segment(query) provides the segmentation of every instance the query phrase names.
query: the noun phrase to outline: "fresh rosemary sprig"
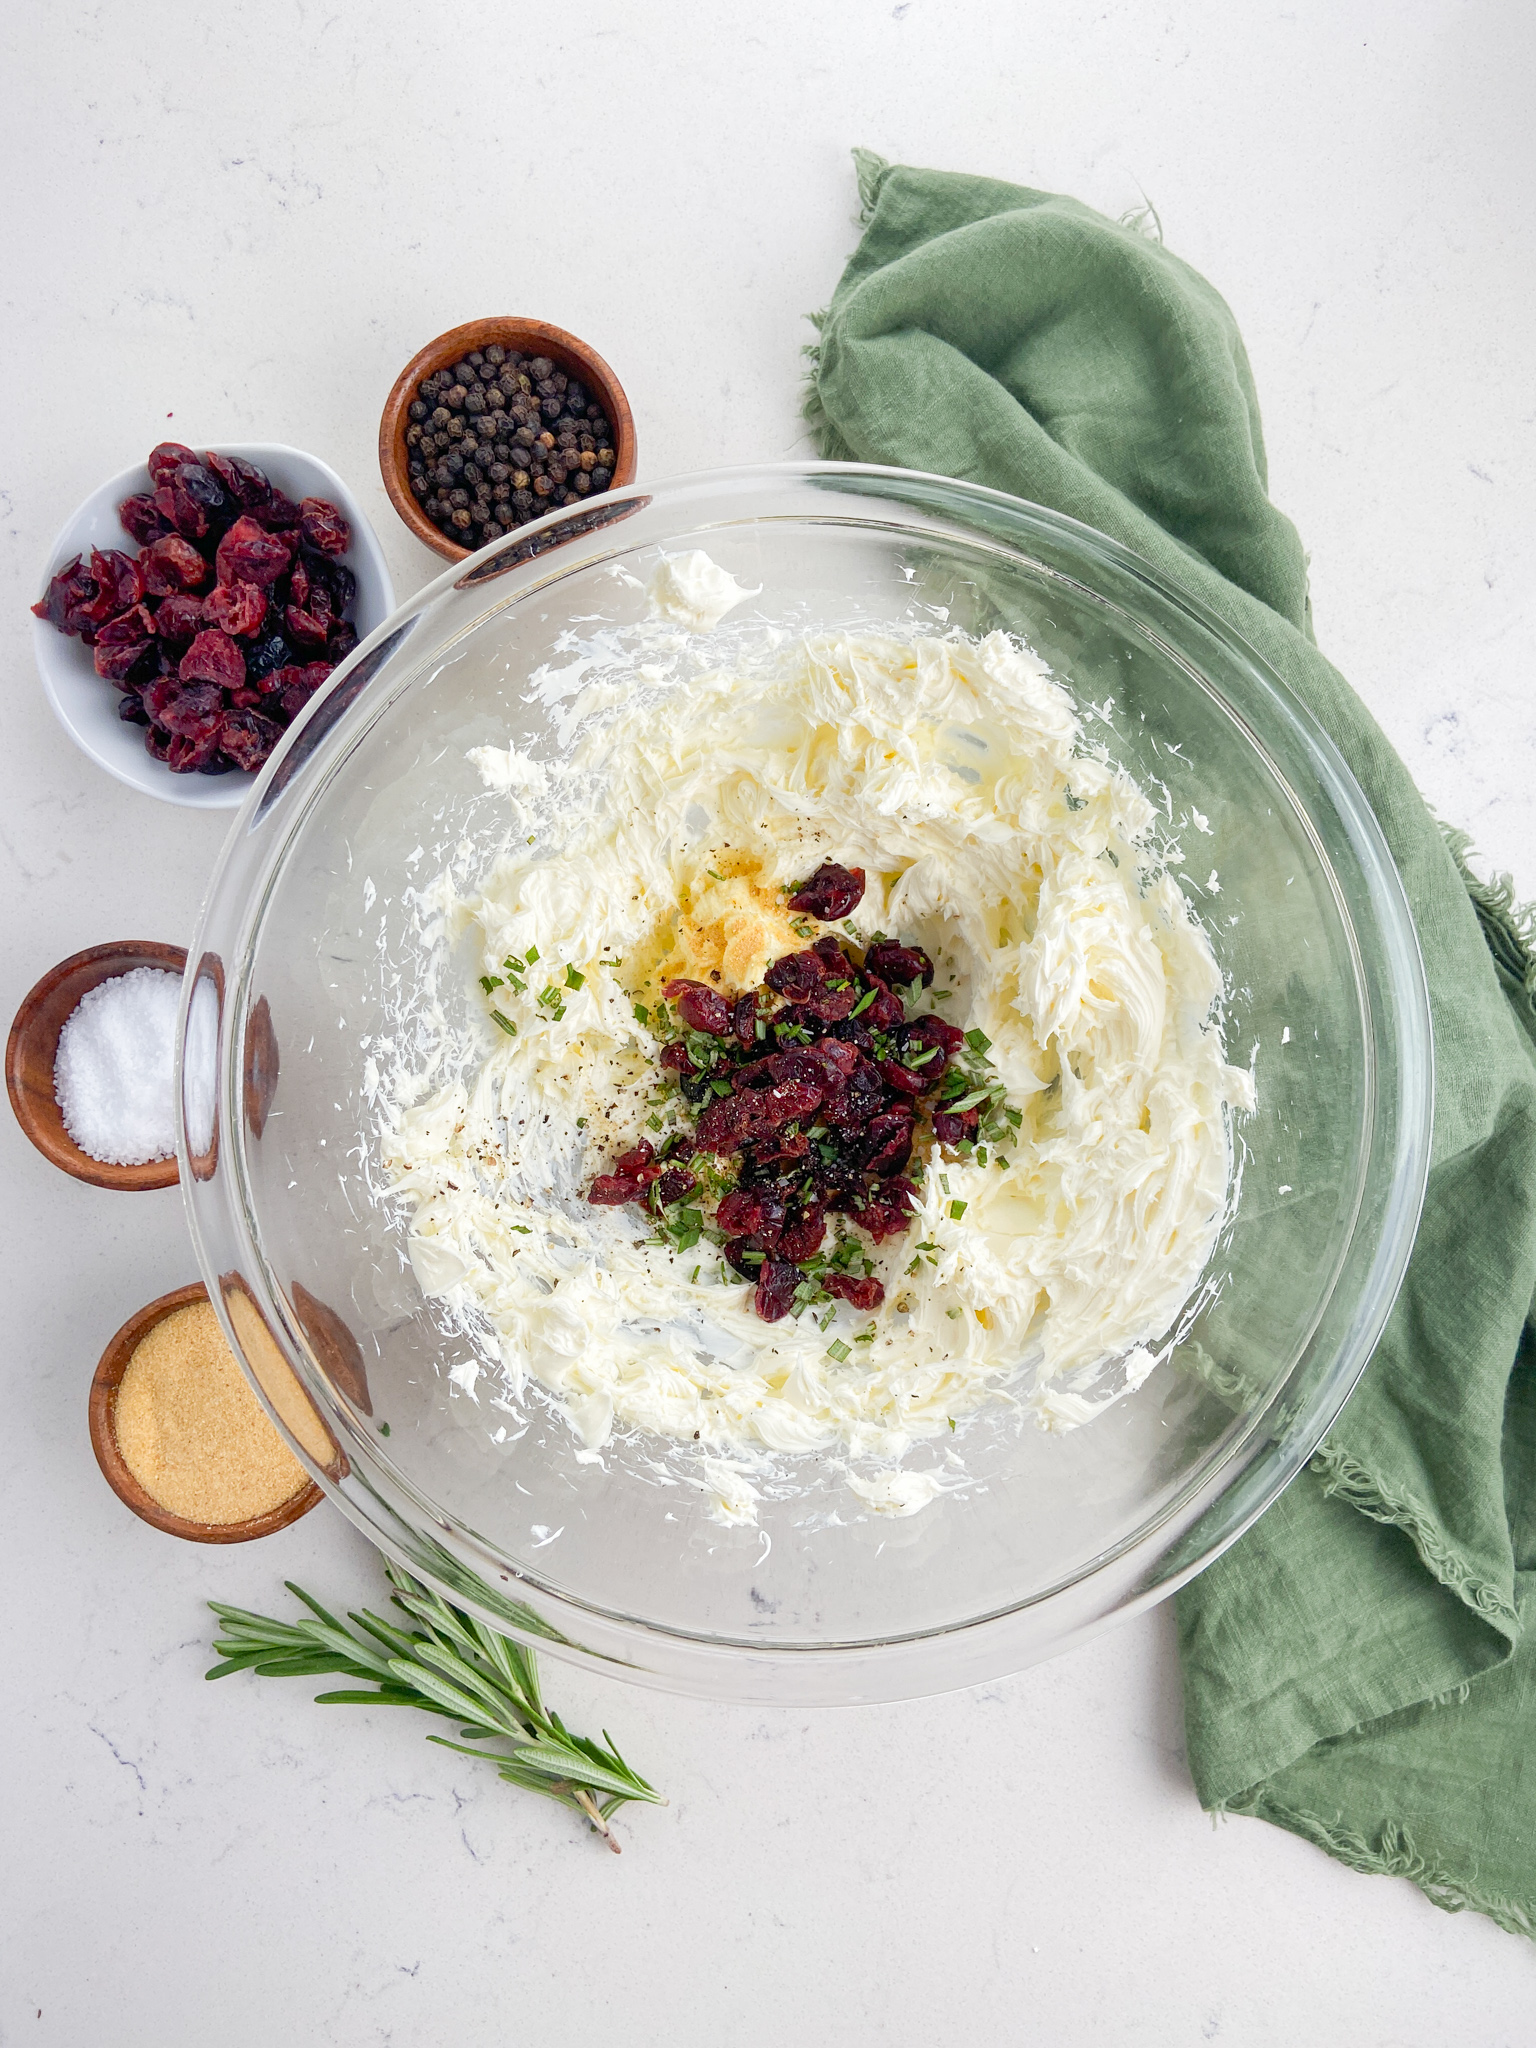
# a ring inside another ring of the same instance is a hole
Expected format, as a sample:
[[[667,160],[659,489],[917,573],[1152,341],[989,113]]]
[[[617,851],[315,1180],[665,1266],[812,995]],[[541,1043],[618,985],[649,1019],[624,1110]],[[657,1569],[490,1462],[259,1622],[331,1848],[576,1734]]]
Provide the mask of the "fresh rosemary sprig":
[[[395,1565],[386,1564],[394,1604],[422,1626],[407,1633],[368,1611],[349,1613],[350,1631],[296,1584],[285,1583],[313,1617],[287,1623],[213,1601],[208,1603],[221,1625],[213,1650],[223,1660],[204,1675],[211,1680],[248,1668],[263,1676],[308,1676],[331,1671],[368,1682],[368,1690],[339,1690],[316,1695],[317,1702],[411,1706],[459,1723],[464,1742],[431,1735],[433,1743],[496,1763],[501,1778],[576,1809],[617,1854],[620,1846],[607,1823],[615,1810],[628,1802],[667,1803],[618,1754],[605,1730],[602,1744],[571,1734],[543,1701],[534,1651],[502,1636],[448,1603]],[[478,1741],[510,1745],[510,1751],[473,1747]]]

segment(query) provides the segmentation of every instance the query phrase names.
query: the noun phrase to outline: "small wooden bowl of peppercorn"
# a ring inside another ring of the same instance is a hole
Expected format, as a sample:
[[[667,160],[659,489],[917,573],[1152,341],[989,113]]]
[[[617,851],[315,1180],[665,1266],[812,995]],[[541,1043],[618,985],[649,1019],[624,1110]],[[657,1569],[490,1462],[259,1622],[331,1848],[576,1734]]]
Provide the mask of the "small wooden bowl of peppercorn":
[[[618,379],[597,351],[556,325],[513,317],[493,317],[466,323],[430,341],[408,363],[391,390],[380,424],[379,455],[384,486],[398,514],[420,541],[454,562],[549,512],[575,508],[635,478],[638,447],[632,412]]]

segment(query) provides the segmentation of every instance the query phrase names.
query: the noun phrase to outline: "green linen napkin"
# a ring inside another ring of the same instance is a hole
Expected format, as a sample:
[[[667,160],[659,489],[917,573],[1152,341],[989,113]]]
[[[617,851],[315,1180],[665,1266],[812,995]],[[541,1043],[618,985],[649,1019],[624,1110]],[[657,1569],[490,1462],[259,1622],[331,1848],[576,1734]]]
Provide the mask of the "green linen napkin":
[[[1234,316],[1208,283],[1155,240],[1065,197],[984,179],[893,166],[859,152],[864,235],[819,323],[806,409],[826,456],[901,465],[970,479],[1058,509],[1118,539],[1209,605],[1281,673],[1339,744],[1376,811],[1414,907],[1430,985],[1437,1069],[1434,1147],[1426,1207],[1402,1293],[1362,1382],[1310,1467],[1240,1542],[1180,1594],[1178,1613],[1191,1773],[1208,1809],[1259,1815],[1301,1834],[1359,1870],[1408,1875],[1444,1908],[1476,1907],[1509,1929],[1536,1934],[1536,1649],[1521,1627],[1536,1589],[1536,975],[1531,914],[1516,911],[1507,886],[1477,881],[1367,710],[1312,642],[1304,552],[1294,527],[1270,504],[1256,392]]]

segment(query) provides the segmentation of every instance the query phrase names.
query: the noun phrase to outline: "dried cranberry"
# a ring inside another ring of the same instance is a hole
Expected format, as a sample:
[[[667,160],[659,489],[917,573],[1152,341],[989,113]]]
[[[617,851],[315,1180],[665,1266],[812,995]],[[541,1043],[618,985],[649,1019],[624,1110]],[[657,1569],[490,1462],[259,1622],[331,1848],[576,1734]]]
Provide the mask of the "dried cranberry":
[[[272,487],[264,472],[244,459],[209,450],[203,455],[203,465],[217,477],[236,504],[245,509],[266,504],[272,496]]]
[[[743,1161],[751,1160],[755,1180],[772,1180],[777,1178],[789,1163],[805,1158],[810,1148],[810,1140],[804,1131],[780,1129],[754,1144],[743,1155]]]
[[[293,662],[294,650],[281,632],[272,632],[253,646],[247,653],[247,676],[250,681],[260,681]]]
[[[789,909],[816,917],[823,922],[844,918],[862,899],[866,884],[865,870],[858,868],[848,868],[832,862],[823,862],[809,880],[789,898]]]
[[[732,1035],[732,1008],[723,996],[706,985],[692,980],[678,978],[667,981],[663,993],[667,1000],[675,1003],[679,1016],[689,1028],[720,1037]]]
[[[195,451],[182,444],[168,442],[157,445],[148,457],[147,467],[152,480],[158,486],[168,483],[184,465],[197,463],[199,459]]]
[[[874,1064],[861,1056],[853,1071],[836,1097],[827,1099],[826,1112],[829,1119],[843,1128],[862,1128],[881,1108],[885,1096],[881,1072]]]
[[[910,1158],[913,1143],[914,1127],[913,1120],[898,1109],[880,1114],[872,1119],[867,1130],[864,1148],[866,1172],[878,1177],[886,1177],[902,1173]]]
[[[771,1322],[782,1319],[792,1307],[802,1276],[796,1266],[783,1259],[765,1259],[760,1269],[754,1300],[756,1312],[764,1321]]]
[[[694,1077],[698,1072],[689,1055],[685,1044],[680,1040],[673,1040],[664,1045],[660,1054],[659,1063],[663,1069]]]
[[[191,595],[177,595],[164,598],[154,612],[154,630],[162,642],[174,645],[188,643],[203,623],[204,599]]]
[[[274,487],[269,498],[261,505],[250,508],[251,516],[268,531],[294,535],[296,539],[301,519],[301,507]]]
[[[280,726],[256,711],[246,709],[227,712],[220,727],[219,746],[237,768],[248,771],[256,769],[264,764],[282,736]]]
[[[778,1197],[755,1189],[737,1189],[724,1197],[717,1210],[716,1220],[719,1228],[734,1236],[753,1235],[767,1242],[776,1241],[784,1223],[785,1205]]]
[[[124,722],[142,725],[148,723],[148,715],[144,708],[141,696],[136,691],[128,691],[119,699],[118,716]]]
[[[320,647],[326,643],[329,627],[329,618],[303,611],[290,604],[284,608],[284,626],[290,638],[303,646],[311,648]]]
[[[780,957],[770,966],[764,978],[766,985],[792,1002],[805,1002],[822,991],[826,980],[826,964],[815,952],[804,951]]]
[[[171,534],[155,541],[141,552],[139,561],[144,587],[150,594],[163,597],[183,594],[201,589],[210,579],[210,565],[200,551],[179,535]]]
[[[200,772],[210,764],[220,751],[218,731],[216,727],[212,732],[200,732],[194,735],[173,735],[166,750],[165,763],[173,773],[185,773]]]
[[[849,957],[838,940],[830,934],[825,934],[814,942],[811,949],[819,956],[834,976],[841,976],[847,972],[851,964]]]
[[[323,554],[338,556],[345,554],[350,544],[350,529],[348,523],[337,507],[328,501],[307,496],[300,504],[300,524],[304,540]]]
[[[869,1202],[858,1218],[859,1222],[877,1244],[907,1229],[910,1225],[911,1217],[905,1210],[883,1201]]]
[[[280,671],[269,680],[280,686],[279,700],[285,717],[291,722],[304,708],[331,673],[329,663],[317,662]]]
[[[145,729],[145,749],[152,757],[163,763],[168,759],[169,751],[173,737],[152,723]]]
[[[142,548],[167,534],[168,524],[157,509],[152,494],[136,494],[122,501],[117,508],[119,521],[126,531]]]
[[[866,977],[873,992],[873,999],[869,1006],[861,1015],[869,1024],[872,1030],[889,1033],[901,1025],[905,1019],[905,1010],[901,998],[876,977]]]
[[[697,1127],[697,1143],[704,1149],[721,1153],[731,1152],[778,1129],[781,1125],[808,1117],[821,1101],[821,1089],[808,1082],[790,1081],[764,1089],[750,1090],[716,1100],[704,1112]]]
[[[614,1170],[621,1174],[632,1174],[640,1168],[650,1165],[655,1159],[654,1147],[647,1140],[639,1139],[633,1148],[616,1158],[614,1162]]]
[[[221,725],[225,710],[223,691],[217,684],[203,682],[192,684],[157,698],[156,722],[175,735],[198,738],[214,733]]]
[[[256,584],[241,581],[216,586],[205,602],[205,616],[208,623],[233,636],[248,638],[257,632],[265,620],[268,604],[266,592]]]
[[[874,1046],[873,1034],[862,1017],[851,1017],[847,1020],[830,1028],[824,1043],[843,1043],[866,1055],[872,1054]]]
[[[138,603],[143,595],[143,578],[135,558],[120,550],[101,551],[93,549],[90,556],[89,577],[95,593],[88,596],[83,592],[74,609],[82,624],[98,628]]]
[[[973,1140],[977,1131],[979,1122],[978,1113],[975,1109],[959,1113],[936,1111],[932,1120],[936,1140],[943,1144],[956,1146],[967,1140]]]
[[[198,540],[208,534],[210,523],[208,511],[198,500],[180,487],[179,476],[156,489],[153,500],[156,509],[177,534],[188,540]]]
[[[830,1082],[845,1080],[858,1067],[859,1055],[855,1047],[835,1038],[828,1037],[819,1040],[812,1050],[812,1056]]]
[[[825,1093],[830,1078],[827,1063],[821,1060],[815,1050],[795,1048],[789,1051],[773,1055],[757,1065],[766,1070],[769,1083],[803,1083],[815,1088],[818,1094]]]
[[[782,1258],[799,1263],[815,1256],[824,1241],[826,1226],[825,1210],[820,1204],[811,1203],[795,1211],[786,1223],[781,1235],[778,1248]]]
[[[674,1167],[662,1171],[656,1183],[657,1197],[663,1206],[670,1206],[681,1200],[697,1186],[696,1178],[688,1169]]]
[[[960,1026],[933,1014],[925,1014],[914,1019],[904,1027],[901,1036],[904,1045],[935,1045],[941,1047],[946,1055],[956,1052],[964,1042],[964,1032]],[[942,1062],[929,1062],[928,1065],[942,1065]]]
[[[236,508],[217,476],[198,461],[181,467],[172,486],[181,490],[203,507],[212,529],[217,530],[228,524],[235,515]]]
[[[334,663],[339,663],[358,645],[359,637],[357,629],[349,620],[334,620],[327,635],[326,646],[327,657]]]
[[[95,584],[78,556],[52,577],[44,597],[31,607],[34,616],[51,624],[57,630],[73,636],[79,634],[83,621],[80,608],[96,595]]]
[[[888,1087],[898,1094],[914,1098],[922,1094],[930,1084],[923,1072],[912,1070],[895,1061],[888,1060],[880,1063],[880,1071]]]
[[[217,580],[222,583],[245,581],[269,588],[288,568],[293,558],[293,548],[288,540],[265,530],[249,512],[236,520],[219,543],[216,555]]]
[[[884,1300],[885,1288],[878,1279],[871,1277],[854,1278],[840,1273],[830,1272],[822,1275],[822,1283],[828,1293],[847,1302],[857,1310],[867,1312],[878,1308]]]
[[[619,1174],[597,1176],[586,1193],[589,1203],[604,1206],[619,1206],[641,1198],[642,1190],[637,1180]]]
[[[933,962],[922,948],[902,945],[894,941],[882,940],[869,948],[864,963],[866,972],[890,986],[904,986],[919,979],[924,987],[931,985],[934,977]]]
[[[819,1023],[830,1025],[841,1021],[849,1015],[859,1000],[861,991],[850,982],[842,988],[825,990],[803,1006],[808,1017]]]
[[[223,693],[227,698],[229,708],[236,709],[260,707],[265,701],[262,691],[246,686]]]
[[[107,680],[122,682],[128,677],[148,650],[154,629],[153,615],[141,604],[102,625],[97,634],[93,649],[93,662],[97,674]]]
[[[240,687],[245,681],[244,657],[233,640],[225,633],[215,628],[199,630],[179,664],[178,673],[183,682],[206,681],[231,689]]]
[[[753,991],[744,994],[737,999],[732,1012],[732,1031],[743,1049],[751,1049],[756,1041],[756,1028],[758,1013],[758,995]]]

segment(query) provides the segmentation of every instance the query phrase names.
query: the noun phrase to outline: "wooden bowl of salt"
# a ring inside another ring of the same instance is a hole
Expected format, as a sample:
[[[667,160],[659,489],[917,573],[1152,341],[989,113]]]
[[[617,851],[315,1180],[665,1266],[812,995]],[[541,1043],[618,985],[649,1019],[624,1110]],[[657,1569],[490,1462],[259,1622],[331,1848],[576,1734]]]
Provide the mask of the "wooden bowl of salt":
[[[323,1499],[323,1492],[299,1464],[259,1403],[217,1323],[205,1286],[195,1283],[162,1296],[129,1319],[110,1341],[95,1371],[89,1399],[90,1440],[103,1476],[133,1513],[159,1530],[202,1543],[240,1543],[276,1532],[300,1518]]]
[[[20,1006],[10,1029],[6,1053],[6,1081],[11,1104],[20,1126],[37,1149],[55,1165],[76,1178],[107,1189],[137,1191],[175,1186],[179,1170],[175,1154],[130,1164],[113,1163],[93,1156],[72,1137],[56,1094],[56,1072],[61,1034],[84,1000],[103,984],[146,968],[164,970],[180,978],[186,967],[186,950],[156,942],[122,941],[90,947],[57,964],[34,986]]]

